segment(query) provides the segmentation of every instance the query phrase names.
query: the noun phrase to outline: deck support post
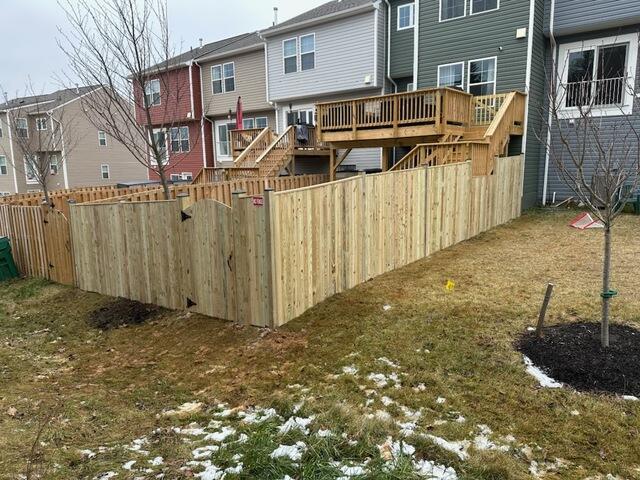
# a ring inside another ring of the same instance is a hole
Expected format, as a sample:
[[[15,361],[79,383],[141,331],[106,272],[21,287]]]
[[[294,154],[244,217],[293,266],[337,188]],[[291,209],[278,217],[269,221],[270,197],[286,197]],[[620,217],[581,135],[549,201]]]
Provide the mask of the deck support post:
[[[330,181],[334,181],[335,180],[336,160],[336,149],[334,148],[330,148],[330,156],[329,169]]]
[[[383,147],[382,150],[382,163],[381,168],[383,172],[387,172],[390,167],[390,163],[392,148],[388,147]]]

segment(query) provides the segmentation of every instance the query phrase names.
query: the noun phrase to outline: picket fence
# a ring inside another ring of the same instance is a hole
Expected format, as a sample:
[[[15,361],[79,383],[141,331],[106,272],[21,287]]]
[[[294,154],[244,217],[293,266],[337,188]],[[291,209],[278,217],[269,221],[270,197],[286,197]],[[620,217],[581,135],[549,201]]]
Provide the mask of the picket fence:
[[[82,289],[177,309],[184,309],[245,324],[274,327],[285,324],[328,297],[353,287],[374,277],[425,257],[519,216],[521,211],[524,159],[520,157],[497,158],[493,175],[473,176],[470,162],[356,177],[335,182],[279,192],[266,190],[263,195],[233,193],[229,206],[209,198],[193,203],[186,197],[168,201],[131,202],[74,205],[71,209],[71,226],[77,285]]]

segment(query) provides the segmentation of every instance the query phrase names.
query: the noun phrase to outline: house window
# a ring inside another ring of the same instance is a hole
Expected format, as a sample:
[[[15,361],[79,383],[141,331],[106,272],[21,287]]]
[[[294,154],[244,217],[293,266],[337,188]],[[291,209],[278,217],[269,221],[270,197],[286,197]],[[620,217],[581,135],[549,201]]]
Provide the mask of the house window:
[[[181,180],[181,175],[179,174],[171,174],[170,176],[170,180],[173,182],[177,182]]]
[[[30,158],[26,156],[24,157],[24,161],[26,181],[27,184],[37,184],[38,182],[36,171],[36,168],[40,158],[36,155],[32,155]]]
[[[449,20],[465,16],[466,14],[466,0],[440,0],[440,21]]]
[[[569,52],[568,56],[565,107],[614,106],[624,104],[627,87],[627,63],[629,44],[605,45],[579,51]]]
[[[53,175],[57,175],[59,170],[58,156],[56,155],[50,155],[49,160],[49,164],[50,174]]]
[[[300,63],[302,71],[315,69],[315,34],[311,34],[300,37]]]
[[[107,140],[106,133],[103,131],[99,131],[98,134],[99,146],[106,147],[107,145]]]
[[[166,130],[153,130],[153,137],[154,143],[160,157],[162,163],[165,164],[168,162],[168,155],[166,134]],[[156,159],[153,151],[151,151],[151,157],[152,155],[151,163],[157,166],[157,159]]]
[[[283,43],[284,67],[284,73],[286,74],[293,73],[297,72],[297,39],[295,38],[293,39],[285,40]]]
[[[244,119],[243,120],[243,129],[254,129],[255,127],[255,119],[251,118],[246,118]]]
[[[491,95],[495,94],[496,84],[496,57],[483,59],[473,60],[469,62],[468,87],[468,92],[476,96]]]
[[[287,112],[287,126],[299,124],[315,125],[315,113],[313,109],[308,109],[304,110],[292,111]]]
[[[443,65],[438,66],[438,87],[445,87],[464,88],[464,63],[462,62]]]
[[[212,90],[213,94],[218,94],[231,92],[235,91],[235,66],[233,62],[214,66],[211,67],[212,75]]]
[[[401,30],[410,29],[414,27],[414,3],[403,5],[398,6],[397,11],[397,30]]]
[[[189,129],[186,125],[182,127],[175,127],[171,128],[170,132],[171,136],[171,152],[190,152],[189,135]]]
[[[147,107],[156,106],[161,104],[160,87],[160,83],[159,79],[155,79],[149,81],[145,83],[145,102]]]
[[[266,117],[257,117],[255,120],[255,128],[263,129],[268,127],[268,118]]]
[[[181,179],[185,181],[192,181],[193,179],[193,177],[192,172],[182,172],[181,175]]]
[[[7,175],[8,173],[7,163],[6,156],[0,155],[0,175]]]
[[[101,165],[101,178],[104,180],[110,179],[110,170],[109,165],[105,164]]]
[[[47,130],[47,118],[45,117],[40,117],[36,118],[36,129],[39,131],[43,131]]]
[[[3,136],[3,128],[1,124],[0,125],[0,138],[4,137]]]
[[[235,129],[235,123],[225,123],[216,124],[217,135],[216,138],[216,143],[217,153],[219,160],[223,161],[227,161],[231,160],[230,137],[230,131]]]
[[[471,0],[471,15],[490,11],[499,9],[499,0]]]
[[[21,138],[28,138],[28,124],[27,119],[23,118],[17,118],[16,121],[16,132],[18,137]]]

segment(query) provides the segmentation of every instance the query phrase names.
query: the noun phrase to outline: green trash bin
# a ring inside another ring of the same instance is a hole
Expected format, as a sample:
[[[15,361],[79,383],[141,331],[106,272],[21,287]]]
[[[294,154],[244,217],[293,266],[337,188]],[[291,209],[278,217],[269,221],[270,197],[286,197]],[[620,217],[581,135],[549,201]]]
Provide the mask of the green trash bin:
[[[18,277],[19,273],[15,264],[11,251],[11,247],[8,237],[0,237],[0,282],[14,278]]]

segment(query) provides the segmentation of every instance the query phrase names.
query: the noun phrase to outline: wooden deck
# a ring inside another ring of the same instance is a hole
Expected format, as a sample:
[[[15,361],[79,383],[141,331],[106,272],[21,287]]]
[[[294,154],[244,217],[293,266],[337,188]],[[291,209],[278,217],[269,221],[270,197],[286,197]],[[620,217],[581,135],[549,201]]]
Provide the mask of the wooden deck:
[[[339,148],[350,148],[380,146],[396,146],[411,145],[443,135],[463,135],[472,122],[471,107],[473,96],[467,93],[449,88],[434,88],[410,92],[342,101],[317,104],[318,137],[320,141]]]

